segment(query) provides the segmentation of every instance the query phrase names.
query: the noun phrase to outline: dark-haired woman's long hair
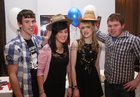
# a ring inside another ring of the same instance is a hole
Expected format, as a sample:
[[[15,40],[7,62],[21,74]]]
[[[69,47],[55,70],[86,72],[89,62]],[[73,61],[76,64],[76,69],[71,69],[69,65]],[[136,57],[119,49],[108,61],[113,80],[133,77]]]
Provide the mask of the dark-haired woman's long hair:
[[[69,25],[68,27],[67,22],[58,22],[60,23],[56,23],[52,25],[52,33],[49,40],[49,44],[52,50],[52,52],[55,52],[57,50],[56,43],[56,35],[59,31],[64,29],[67,28],[68,30],[68,38],[66,42],[64,44],[63,42],[64,49],[69,43],[70,38],[69,33]]]

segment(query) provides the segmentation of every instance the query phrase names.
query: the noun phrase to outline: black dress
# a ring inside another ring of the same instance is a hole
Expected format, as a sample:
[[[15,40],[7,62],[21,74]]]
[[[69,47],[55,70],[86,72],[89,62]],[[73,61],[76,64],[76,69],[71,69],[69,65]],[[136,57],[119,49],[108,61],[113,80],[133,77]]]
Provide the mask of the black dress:
[[[97,57],[97,52],[96,52],[92,50],[91,49],[91,44],[85,44],[84,46],[84,50],[80,51],[78,49],[77,56],[76,71],[77,83],[80,93],[80,97],[100,97],[104,94],[103,93],[99,77],[98,73],[95,66],[95,62]]]
[[[48,76],[44,84],[44,89],[47,97],[64,97],[65,91],[66,74],[66,68],[68,64],[69,59],[68,48],[65,48],[64,51],[64,53],[60,54],[61,53],[54,52],[52,53],[52,57],[51,59],[49,71]]]

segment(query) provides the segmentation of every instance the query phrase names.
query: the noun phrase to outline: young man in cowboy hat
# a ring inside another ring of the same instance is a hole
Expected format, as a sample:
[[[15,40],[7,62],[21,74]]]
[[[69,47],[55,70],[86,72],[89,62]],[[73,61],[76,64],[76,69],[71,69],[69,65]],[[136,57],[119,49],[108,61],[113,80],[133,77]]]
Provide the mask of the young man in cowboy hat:
[[[124,30],[125,24],[124,19],[121,15],[117,13],[112,13],[108,18],[107,22],[109,35],[104,34],[106,33],[102,33],[99,31],[98,30],[96,35],[99,41],[103,41],[101,42],[105,43],[105,52],[106,50],[105,59],[105,79],[106,77],[105,84],[105,96],[108,97],[135,97],[135,90],[138,85],[139,85],[140,81],[140,71],[134,80],[134,63],[137,57],[138,58],[140,63],[140,38],[131,34],[127,31]]]
[[[100,75],[99,66],[99,62],[100,50],[98,42],[96,38],[96,36],[94,32],[95,29],[95,25],[97,21],[97,19],[92,11],[86,11],[82,19],[80,19],[80,32],[81,36],[79,40],[74,41],[71,46],[71,51],[70,55],[71,63],[70,61],[72,70],[71,72],[73,88],[73,97],[100,97],[104,94],[103,93],[99,76]]]
[[[5,55],[5,61],[7,65],[10,82],[14,93],[13,97],[39,97],[38,87],[37,82],[37,69],[38,65],[37,64],[37,60],[38,52],[41,47],[42,42],[43,44],[44,38],[40,36],[33,35],[35,26],[36,24],[35,15],[33,11],[27,9],[23,9],[18,13],[17,18],[18,25],[19,27],[18,34],[16,37],[6,44],[4,53]]]
[[[64,15],[60,14],[56,14],[58,15],[54,15],[51,19],[51,23],[47,26],[47,29],[51,30],[52,32],[47,44],[43,47],[39,55],[38,60],[38,83],[39,87],[40,97],[64,97],[65,93],[65,89],[66,75],[68,73],[69,84],[70,86],[71,87],[70,72],[69,55],[68,42],[69,44],[69,26],[72,21],[70,19],[66,19]],[[73,89],[69,88],[68,95],[68,97],[71,97],[72,91],[72,90]]]

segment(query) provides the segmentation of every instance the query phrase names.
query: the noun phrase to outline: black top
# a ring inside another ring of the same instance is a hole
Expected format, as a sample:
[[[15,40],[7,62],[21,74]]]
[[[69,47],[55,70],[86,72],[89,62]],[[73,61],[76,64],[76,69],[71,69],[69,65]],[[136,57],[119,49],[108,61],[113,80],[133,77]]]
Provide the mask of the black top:
[[[52,53],[52,57],[51,59],[49,71],[48,76],[45,82],[44,87],[47,97],[64,97],[65,91],[66,74],[66,70],[69,60],[69,58],[68,47],[66,47],[65,46],[64,51],[62,54],[55,52]]]
[[[76,71],[77,83],[80,93],[80,97],[100,97],[104,94],[103,93],[99,77],[98,73],[96,69],[95,64],[97,56],[97,52],[93,51],[91,48],[91,44],[85,44],[84,46],[84,50],[80,51],[78,49],[77,56]]]
[[[32,85],[33,97],[39,97],[39,92],[37,80],[37,66],[38,68],[37,61],[37,51],[36,47],[33,42],[31,38],[30,40],[25,40],[29,49],[30,54],[31,58],[30,62],[30,66],[31,80],[30,78]]]

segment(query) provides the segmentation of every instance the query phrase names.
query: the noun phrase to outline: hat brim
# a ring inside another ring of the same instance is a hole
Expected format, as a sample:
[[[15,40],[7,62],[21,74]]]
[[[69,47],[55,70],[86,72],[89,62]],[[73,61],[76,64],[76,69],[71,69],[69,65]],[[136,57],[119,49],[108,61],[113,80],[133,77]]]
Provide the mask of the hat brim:
[[[79,21],[90,21],[97,22],[98,20],[97,19],[87,18],[80,18]]]
[[[61,20],[49,23],[46,28],[49,30],[53,29],[52,28],[52,26],[54,23],[63,22],[67,22],[68,26],[69,25],[73,22],[72,21],[71,19],[63,19]]]

